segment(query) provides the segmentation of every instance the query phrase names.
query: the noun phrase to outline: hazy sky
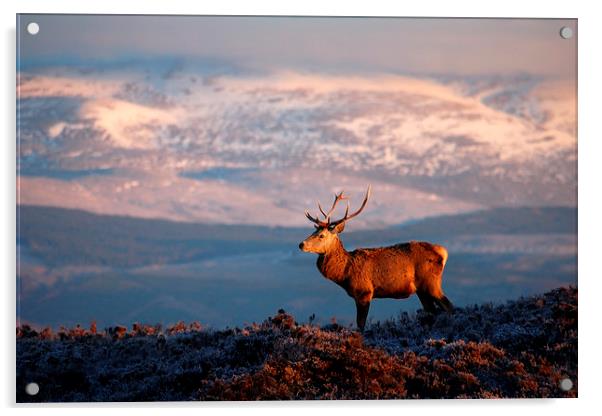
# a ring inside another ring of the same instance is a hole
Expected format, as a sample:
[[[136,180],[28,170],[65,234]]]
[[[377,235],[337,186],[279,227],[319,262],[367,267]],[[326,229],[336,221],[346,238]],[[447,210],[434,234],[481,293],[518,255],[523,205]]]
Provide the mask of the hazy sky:
[[[576,33],[576,20],[536,19],[439,19],[417,18],[330,18],[262,17],[44,15],[22,15],[20,28],[21,54],[22,63],[27,65],[39,60],[48,63],[69,59],[100,60],[141,56],[180,56],[186,58],[204,57],[219,58],[250,66],[274,68],[288,67],[355,72],[365,69],[397,72],[457,74],[480,74],[525,72],[566,77],[574,76],[576,57],[576,37],[566,41],[559,36],[561,26],[571,26]],[[30,36],[25,29],[30,20],[38,22],[41,28],[38,35]]]

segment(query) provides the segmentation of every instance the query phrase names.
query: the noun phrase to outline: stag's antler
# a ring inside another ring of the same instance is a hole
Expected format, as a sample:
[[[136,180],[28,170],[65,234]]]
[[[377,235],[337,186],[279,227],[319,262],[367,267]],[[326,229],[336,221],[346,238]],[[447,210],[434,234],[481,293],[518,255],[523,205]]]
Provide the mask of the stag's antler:
[[[325,221],[321,221],[318,217],[313,217],[305,210],[305,214],[308,219],[316,224],[320,227],[328,227],[330,224],[330,216],[335,209],[337,204],[341,201],[348,198],[343,195],[343,190],[339,194],[335,194],[335,198],[332,205],[331,209],[326,213],[321,206],[320,202],[318,200],[318,206],[320,211],[325,218]]]
[[[307,218],[318,226],[326,228],[335,226],[352,218],[360,214],[366,205],[370,195],[371,190],[371,186],[369,185],[364,199],[362,204],[360,208],[354,213],[349,216],[349,201],[348,201],[344,217],[336,221],[332,222],[330,220],[330,216],[335,209],[337,204],[341,201],[348,198],[344,195],[342,190],[339,194],[335,194],[335,198],[331,208],[328,212],[324,212],[319,202],[318,201],[318,206],[320,211],[325,218],[325,221],[321,221],[318,217],[312,217],[306,209],[305,214]]]
[[[349,212],[349,203],[347,206],[346,211],[344,217],[336,221],[330,223],[330,226],[333,227],[339,224],[347,221],[355,217],[361,213],[365,207],[367,203],[371,193],[371,187],[369,184],[363,201],[359,209],[354,213],[350,215],[348,214]]]
[[[317,225],[319,227],[323,227],[325,228],[329,226],[329,224],[328,222],[324,222],[320,220],[316,217],[312,217],[310,213],[306,210],[305,213],[306,217],[311,221]]]
[[[338,194],[335,194],[335,198],[331,208],[328,212],[329,213],[325,213],[322,208],[319,201],[318,202],[318,206],[320,211],[325,218],[327,222],[330,222],[330,216],[336,207],[336,206],[338,202],[349,198],[343,195],[344,191],[342,191]]]

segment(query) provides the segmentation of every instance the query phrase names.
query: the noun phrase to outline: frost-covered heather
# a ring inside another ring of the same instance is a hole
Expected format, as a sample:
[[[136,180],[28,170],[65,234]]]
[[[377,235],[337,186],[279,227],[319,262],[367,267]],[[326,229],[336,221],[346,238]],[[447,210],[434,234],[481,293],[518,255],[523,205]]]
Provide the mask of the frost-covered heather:
[[[111,328],[100,334],[93,325],[90,329],[78,327],[53,333],[49,329],[38,332],[26,326],[17,328],[17,401],[110,401],[344,399],[541,397],[577,397],[577,288],[560,288],[545,294],[496,306],[485,305],[456,309],[452,315],[442,314],[434,316],[419,311],[415,316],[403,313],[398,320],[372,324],[363,336],[351,329],[332,324],[321,328],[310,324],[298,324],[292,316],[283,311],[259,325],[217,331],[204,329],[197,323],[187,325],[180,323],[166,329],[135,324],[131,331],[124,327]],[[25,395],[25,385],[32,381],[40,384],[40,393],[33,397]],[[566,393],[559,388],[560,380],[569,377],[575,386]]]

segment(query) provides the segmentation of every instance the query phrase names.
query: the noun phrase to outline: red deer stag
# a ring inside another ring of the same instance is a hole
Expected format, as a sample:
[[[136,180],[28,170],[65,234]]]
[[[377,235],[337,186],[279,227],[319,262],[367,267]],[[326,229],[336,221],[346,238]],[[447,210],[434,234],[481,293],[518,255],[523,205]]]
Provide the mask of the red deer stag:
[[[325,219],[320,221],[319,216],[313,217],[306,211],[305,216],[315,224],[316,230],[298,246],[301,250],[318,254],[317,266],[323,276],[341,286],[355,300],[357,311],[356,321],[360,332],[364,330],[371,300],[375,298],[393,298],[398,299],[407,298],[416,292],[424,309],[432,313],[436,311],[436,305],[449,312],[454,308],[441,289],[442,274],[448,255],[447,250],[441,245],[413,241],[386,247],[357,249],[350,252],[346,251],[339,237],[347,221],[359,215],[365,207],[370,196],[370,185],[360,207],[354,214],[349,214],[349,202],[343,218],[331,222],[331,216],[338,202],[348,198],[343,193],[335,194],[335,199],[329,211],[325,213],[318,201],[318,207]]]

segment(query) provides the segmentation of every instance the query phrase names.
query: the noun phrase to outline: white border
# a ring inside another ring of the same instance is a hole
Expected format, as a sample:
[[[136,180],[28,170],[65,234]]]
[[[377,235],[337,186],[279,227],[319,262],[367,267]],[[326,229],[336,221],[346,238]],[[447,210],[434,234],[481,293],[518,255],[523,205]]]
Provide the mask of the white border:
[[[431,411],[448,415],[486,412],[492,415],[526,411],[544,412],[548,415],[588,412],[598,403],[601,370],[599,352],[601,342],[599,298],[601,277],[597,270],[598,245],[596,239],[602,232],[600,219],[601,205],[597,197],[601,188],[600,115],[602,92],[599,78],[602,73],[599,42],[602,37],[600,15],[595,9],[595,2],[558,1],[532,2],[521,0],[499,0],[495,3],[472,0],[437,1],[325,0],[284,1],[280,0],[229,0],[218,2],[190,2],[183,0],[150,1],[146,0],[104,0],[100,2],[86,2],[71,0],[20,0],[17,4],[0,1],[3,41],[3,53],[0,67],[3,90],[1,109],[3,132],[2,149],[3,163],[1,187],[3,199],[1,220],[3,233],[0,262],[3,266],[4,298],[2,313],[2,373],[0,377],[2,404],[14,408],[15,386],[15,340],[14,336],[15,274],[15,13],[117,13],[140,14],[221,14],[276,15],[419,16],[462,17],[550,17],[579,19],[579,284],[579,400],[433,401],[363,402],[232,403],[114,405],[51,405],[45,407],[44,414],[63,414],[84,407],[91,413],[105,414],[108,406],[117,415],[130,413],[134,408],[143,408],[146,414],[157,414],[175,406],[177,413],[194,414],[224,410],[249,412],[253,414],[304,414],[308,412],[341,411],[362,414],[373,408],[378,411],[411,412]],[[20,410],[26,413],[38,410],[41,406],[30,406]]]

